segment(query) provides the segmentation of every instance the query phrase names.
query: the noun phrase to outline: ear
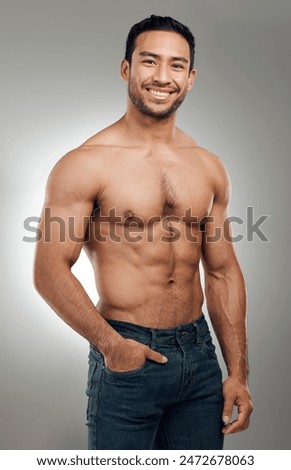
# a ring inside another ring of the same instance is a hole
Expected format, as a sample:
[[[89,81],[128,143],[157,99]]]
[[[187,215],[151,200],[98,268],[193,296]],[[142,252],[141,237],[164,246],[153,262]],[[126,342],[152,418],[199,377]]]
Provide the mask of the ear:
[[[187,89],[189,92],[192,88],[196,77],[197,72],[196,69],[192,69],[189,74],[188,81]]]
[[[122,80],[127,81],[129,80],[130,70],[130,65],[128,61],[124,59],[123,59],[121,63],[120,71],[120,75]]]

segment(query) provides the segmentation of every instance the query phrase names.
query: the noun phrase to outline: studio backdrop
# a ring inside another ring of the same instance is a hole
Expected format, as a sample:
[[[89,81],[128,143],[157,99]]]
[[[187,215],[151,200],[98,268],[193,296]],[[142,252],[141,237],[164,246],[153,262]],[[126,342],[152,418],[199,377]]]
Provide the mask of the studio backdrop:
[[[191,0],[172,1],[100,0],[2,0],[0,20],[1,76],[1,188],[1,273],[0,380],[0,449],[86,449],[86,394],[88,343],[65,325],[35,291],[32,278],[36,220],[40,215],[47,176],[57,160],[100,130],[120,118],[126,110],[126,84],[119,79],[119,65],[123,56],[126,37],[131,26],[152,13],[171,16],[190,27],[197,39],[196,60],[197,78],[194,87],[179,111],[177,124],[203,147],[218,155],[224,162],[232,182],[230,213],[233,218],[233,230],[238,239],[235,248],[247,283],[250,381],[255,410],[248,431],[225,438],[225,449],[290,449],[291,436],[290,423],[291,368],[290,353],[291,317],[290,304],[290,210],[291,34],[291,2],[287,0]],[[83,252],[73,270],[94,302],[98,301],[92,269]]]

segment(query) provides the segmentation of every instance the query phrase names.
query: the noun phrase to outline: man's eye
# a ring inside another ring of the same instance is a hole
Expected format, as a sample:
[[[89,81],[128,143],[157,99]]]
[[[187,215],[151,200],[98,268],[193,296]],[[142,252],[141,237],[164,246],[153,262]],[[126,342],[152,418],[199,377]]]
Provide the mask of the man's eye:
[[[173,64],[173,68],[178,69],[184,69],[184,66],[180,64]]]
[[[152,65],[156,63],[152,60],[150,59],[149,59],[145,60],[142,62],[144,63]]]

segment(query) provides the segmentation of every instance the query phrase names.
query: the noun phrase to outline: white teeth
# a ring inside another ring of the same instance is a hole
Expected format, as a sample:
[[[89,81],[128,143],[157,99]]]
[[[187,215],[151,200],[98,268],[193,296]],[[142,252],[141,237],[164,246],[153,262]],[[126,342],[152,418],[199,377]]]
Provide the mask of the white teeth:
[[[149,92],[154,95],[160,97],[164,98],[168,97],[170,93],[168,92],[164,92],[151,89],[150,88]]]

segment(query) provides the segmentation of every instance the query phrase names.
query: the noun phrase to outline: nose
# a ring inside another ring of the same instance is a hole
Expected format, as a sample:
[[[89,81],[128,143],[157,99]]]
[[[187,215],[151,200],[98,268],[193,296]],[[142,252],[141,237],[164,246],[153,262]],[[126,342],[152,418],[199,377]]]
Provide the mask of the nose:
[[[171,82],[171,78],[169,73],[169,69],[167,65],[165,64],[160,64],[156,67],[155,68],[155,72],[153,78],[154,82],[158,82],[161,84],[165,85],[170,83]]]

